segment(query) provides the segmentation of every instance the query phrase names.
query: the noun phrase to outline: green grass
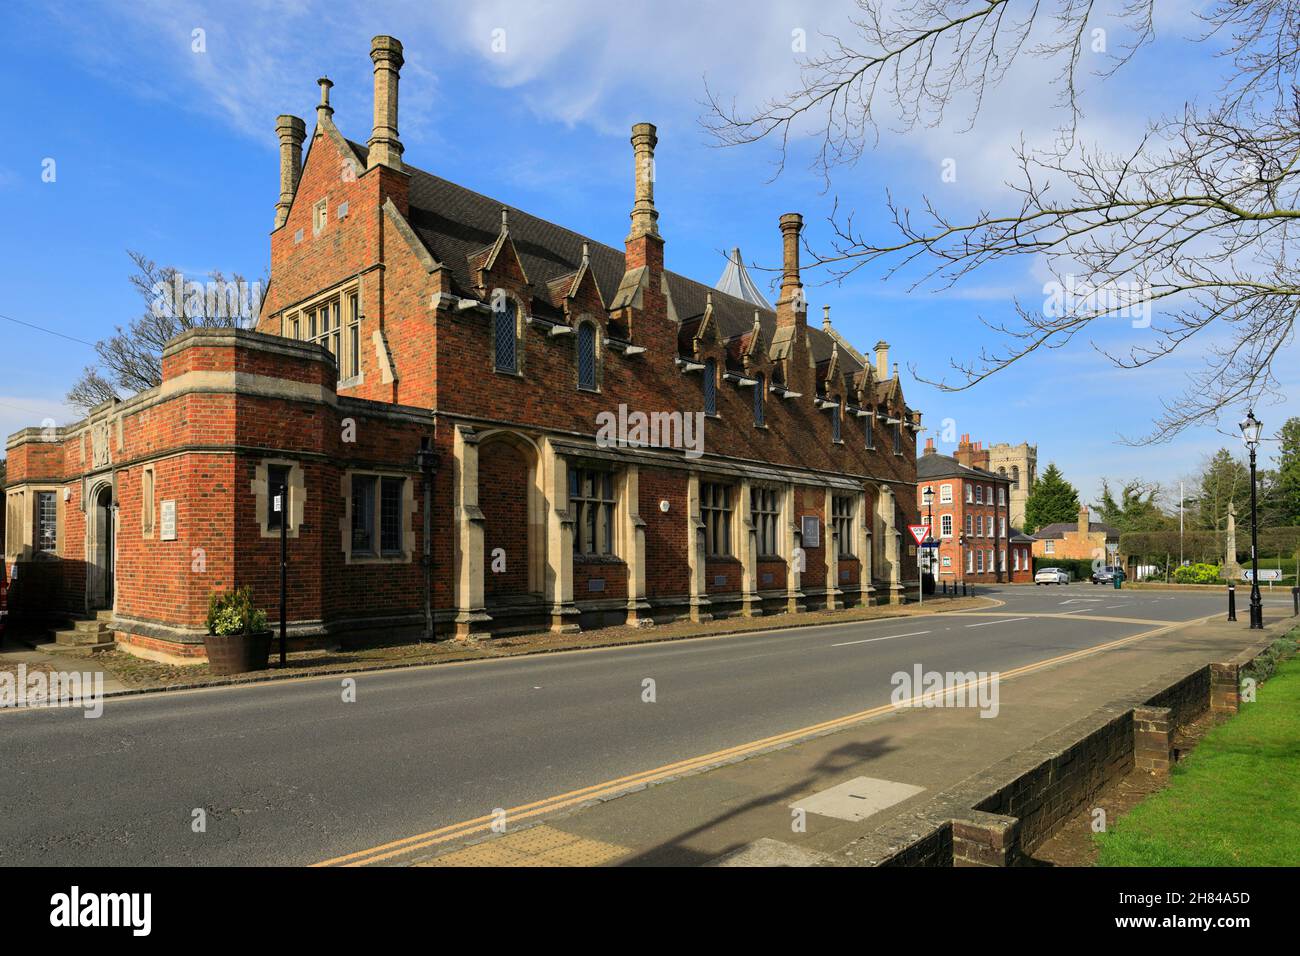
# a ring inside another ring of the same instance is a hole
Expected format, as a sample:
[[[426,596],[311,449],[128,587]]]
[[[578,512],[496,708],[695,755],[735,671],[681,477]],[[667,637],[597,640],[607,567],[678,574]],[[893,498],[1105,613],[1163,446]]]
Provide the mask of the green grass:
[[[1098,834],[1099,866],[1300,866],[1300,658],[1279,664],[1274,677],[1257,687],[1257,702],[1243,704],[1239,715],[1211,730],[1187,757],[1174,768],[1167,788],[1149,797],[1116,823],[1110,833]]]

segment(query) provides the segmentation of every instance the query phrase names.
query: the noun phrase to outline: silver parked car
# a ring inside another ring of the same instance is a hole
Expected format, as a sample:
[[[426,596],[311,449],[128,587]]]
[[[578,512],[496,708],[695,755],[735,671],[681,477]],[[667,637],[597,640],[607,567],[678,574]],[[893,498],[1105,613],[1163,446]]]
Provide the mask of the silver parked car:
[[[1051,567],[1052,568],[1042,568],[1035,574],[1034,581],[1036,585],[1050,584],[1067,585],[1070,580],[1069,573],[1063,569]]]

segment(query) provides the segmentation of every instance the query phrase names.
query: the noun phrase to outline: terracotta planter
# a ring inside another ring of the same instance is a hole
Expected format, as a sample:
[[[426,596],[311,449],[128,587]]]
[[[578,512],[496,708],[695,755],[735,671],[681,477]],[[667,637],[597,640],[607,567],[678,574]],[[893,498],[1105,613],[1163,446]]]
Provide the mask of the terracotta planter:
[[[211,672],[216,675],[227,675],[267,669],[271,643],[273,635],[270,629],[255,633],[224,636],[206,635],[204,641]]]

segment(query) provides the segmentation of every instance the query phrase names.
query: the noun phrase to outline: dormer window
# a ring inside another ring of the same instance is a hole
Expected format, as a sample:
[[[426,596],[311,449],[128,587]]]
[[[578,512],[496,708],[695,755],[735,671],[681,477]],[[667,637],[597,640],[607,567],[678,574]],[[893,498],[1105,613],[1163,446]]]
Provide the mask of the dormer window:
[[[765,409],[766,377],[761,373],[756,376],[756,385],[754,388],[753,403],[754,426],[759,427],[765,427]]]
[[[838,397],[833,398],[834,404],[831,409],[832,441],[835,443],[841,443],[842,439],[841,434],[841,405]]]

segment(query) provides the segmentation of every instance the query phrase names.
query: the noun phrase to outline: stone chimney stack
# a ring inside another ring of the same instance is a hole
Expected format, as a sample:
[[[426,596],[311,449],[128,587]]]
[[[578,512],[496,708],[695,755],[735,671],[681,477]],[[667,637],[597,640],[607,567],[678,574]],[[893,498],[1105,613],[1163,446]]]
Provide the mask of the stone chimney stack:
[[[398,95],[399,71],[404,62],[401,43],[396,38],[380,35],[372,39],[371,58],[374,64],[374,122],[372,135],[369,141],[368,167],[385,166],[399,172],[403,170],[402,159],[403,147],[398,137]]]
[[[318,121],[318,126],[323,119],[332,117],[334,111],[329,103],[330,90],[334,84],[328,77],[321,77],[317,81],[321,91],[321,100],[317,107]]]
[[[276,129],[280,145],[280,198],[276,205],[275,228],[279,228],[285,224],[298,184],[302,169],[302,147],[305,137],[305,123],[301,118],[290,115],[282,115],[277,118]]]
[[[806,325],[807,304],[803,292],[800,271],[800,237],[803,225],[802,216],[798,213],[788,213],[781,216],[779,221],[783,244],[783,270],[780,297],[776,303],[777,321],[778,327],[785,325],[802,326]]]
[[[884,380],[889,377],[889,344],[882,340],[877,342],[874,348],[875,364],[877,379]]]
[[[1088,506],[1085,504],[1080,506],[1078,517],[1078,532],[1080,536],[1088,535],[1090,528],[1090,514]]]
[[[634,205],[630,215],[631,229],[627,239],[631,240],[646,235],[659,236],[657,221],[659,215],[654,203],[655,161],[654,152],[657,145],[657,128],[651,123],[637,123],[632,128],[631,142],[634,154]]]

